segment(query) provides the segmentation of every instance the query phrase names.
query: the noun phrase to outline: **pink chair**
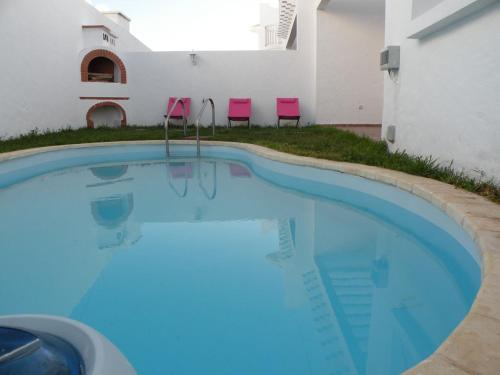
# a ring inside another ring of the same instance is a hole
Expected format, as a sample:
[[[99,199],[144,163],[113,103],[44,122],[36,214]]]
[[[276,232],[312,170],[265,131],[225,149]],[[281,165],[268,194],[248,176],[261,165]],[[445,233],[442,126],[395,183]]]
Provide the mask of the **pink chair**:
[[[188,119],[190,114],[190,110],[191,98],[181,98],[184,104],[184,107],[185,113],[183,113],[183,109],[181,104],[177,102],[177,104],[173,111],[171,115],[171,118],[176,119]],[[174,104],[177,99],[176,97],[170,97],[168,103],[167,108],[167,112],[165,116],[168,115]]]
[[[184,178],[188,179],[192,179],[193,177],[193,168],[192,163],[184,162],[172,162],[174,163],[169,163],[169,169],[171,176],[175,179]]]
[[[300,114],[299,103],[299,98],[277,98],[277,106],[278,126],[279,129],[280,125],[280,120],[297,120],[297,127],[299,127]]]
[[[228,127],[231,127],[231,121],[248,121],[248,127],[251,127],[250,121],[251,115],[251,99],[249,98],[240,99],[234,98],[230,98],[229,102],[228,119]]]

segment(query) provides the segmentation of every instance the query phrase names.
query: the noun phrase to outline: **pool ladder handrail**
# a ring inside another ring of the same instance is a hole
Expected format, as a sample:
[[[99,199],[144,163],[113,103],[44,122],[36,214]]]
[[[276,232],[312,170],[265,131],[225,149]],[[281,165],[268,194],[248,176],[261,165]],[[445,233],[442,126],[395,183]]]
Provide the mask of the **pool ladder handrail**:
[[[199,129],[200,125],[199,123],[208,103],[210,103],[212,111],[212,135],[215,136],[215,109],[214,102],[212,98],[204,98],[202,102],[202,107],[196,119],[196,131],[197,153],[197,157],[200,157],[200,138]]]
[[[184,135],[185,137],[187,133],[187,122],[185,106],[184,102],[181,98],[177,98],[170,110],[165,117],[166,118],[165,123],[165,141],[166,153],[167,157],[170,157],[169,140],[168,136],[169,122],[170,118],[178,103],[181,103],[184,125],[183,123]]]

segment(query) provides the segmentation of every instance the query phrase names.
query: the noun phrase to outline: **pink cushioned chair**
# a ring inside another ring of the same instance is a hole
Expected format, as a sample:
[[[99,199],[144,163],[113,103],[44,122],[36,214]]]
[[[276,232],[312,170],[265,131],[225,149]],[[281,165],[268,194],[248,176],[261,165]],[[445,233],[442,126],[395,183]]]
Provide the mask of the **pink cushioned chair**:
[[[300,114],[299,103],[299,98],[277,98],[277,106],[278,126],[279,129],[280,125],[280,120],[297,120],[297,127],[299,127]]]
[[[185,118],[186,120],[188,119],[190,114],[190,110],[191,98],[181,98],[184,104],[184,107],[185,113],[183,113],[182,105],[178,102],[177,104],[173,111],[171,115],[171,118],[176,119],[181,119]],[[170,97],[168,103],[167,108],[167,112],[165,116],[166,117],[172,108],[174,104],[177,99],[176,97]]]
[[[173,163],[169,163],[169,169],[171,176],[175,179],[183,178],[192,179],[193,177],[193,168],[192,163],[184,162],[175,162]]]
[[[228,122],[228,126],[231,127],[231,121],[248,121],[248,127],[251,127],[250,121],[251,115],[251,99],[249,98],[240,99],[234,98],[229,98]]]

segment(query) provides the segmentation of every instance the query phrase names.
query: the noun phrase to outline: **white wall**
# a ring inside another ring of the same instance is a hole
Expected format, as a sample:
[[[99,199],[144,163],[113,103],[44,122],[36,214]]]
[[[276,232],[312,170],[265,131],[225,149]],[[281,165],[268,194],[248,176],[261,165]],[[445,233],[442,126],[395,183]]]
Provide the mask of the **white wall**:
[[[378,124],[382,123],[383,93],[383,76],[379,68],[379,55],[384,45],[384,22],[385,16],[383,0],[360,1],[344,0],[332,0],[323,10],[318,12],[317,83],[317,122],[321,124]]]
[[[218,124],[226,124],[228,98],[233,97],[251,97],[253,101],[253,123],[267,125],[276,123],[275,98],[283,96],[300,97],[302,117],[301,124],[316,123],[317,116],[324,123],[380,123],[379,73],[377,69],[382,16],[378,8],[354,17],[347,10],[318,17],[317,4],[308,0],[298,0],[297,51],[283,51],[198,52],[198,65],[192,66],[187,52],[152,52],[124,29],[113,22],[82,0],[48,0],[40,3],[27,0],[4,0],[0,6],[0,49],[9,51],[9,59],[0,59],[3,81],[0,87],[0,136],[15,136],[34,129],[58,129],[65,126],[86,127],[86,112],[95,104],[106,99],[80,99],[80,97],[124,97],[130,100],[116,100],[126,111],[129,124],[153,125],[162,122],[167,99],[171,96],[190,96],[193,100],[193,120],[203,97],[209,96],[215,98]],[[127,71],[128,84],[80,82],[80,64],[86,53],[96,48],[103,48],[101,39],[92,46],[81,25],[100,25],[108,26],[118,37],[117,48],[110,47],[124,61]],[[340,51],[332,60],[330,52],[337,47]],[[351,74],[355,61],[357,74]],[[334,34],[344,32],[344,38]],[[356,24],[347,26],[349,20]],[[374,3],[384,0],[369,0]],[[318,25],[322,34],[318,35]],[[359,105],[365,108],[360,112]]]
[[[199,65],[192,67],[187,52],[152,52],[120,26],[115,24],[82,0],[49,0],[42,2],[23,0],[6,0],[0,6],[0,49],[9,50],[14,63],[6,59],[0,59],[0,69],[6,80],[0,87],[0,136],[15,136],[34,129],[58,129],[66,126],[79,127],[86,126],[86,113],[91,106],[103,100],[81,100],[80,97],[130,97],[130,100],[117,101],[126,111],[129,124],[156,124],[162,121],[167,97],[180,95],[193,97],[195,112],[199,107],[202,97],[210,96],[215,99],[217,107],[217,123],[225,124],[228,98],[237,96],[252,97],[254,104],[254,122],[261,124],[275,124],[275,98],[281,96],[296,96],[300,98],[304,124],[313,123],[315,115],[315,39],[315,7],[307,1],[302,1],[301,32],[301,48],[297,51],[199,52]],[[119,37],[116,52],[126,65],[128,84],[80,83],[80,63],[85,54],[95,48],[102,48],[102,40],[94,46],[88,44],[81,26],[104,24]]]
[[[298,96],[302,101],[303,124],[314,120],[314,108],[307,99],[309,93],[302,82],[305,80],[296,73],[303,70],[298,53],[294,51],[236,51],[234,52],[198,52],[198,65],[192,66],[188,52],[131,53],[124,55],[129,74],[130,107],[128,123],[152,125],[163,121],[167,101],[170,96],[192,98],[191,122],[195,121],[196,115],[201,107],[202,97],[210,97],[214,99],[216,108],[216,124],[226,124],[228,101],[230,97],[251,97],[253,111],[252,122],[259,125],[275,124],[276,120],[275,109],[276,97]],[[211,120],[208,110],[202,122],[207,123]]]
[[[387,0],[387,43],[401,42],[401,69],[396,83],[386,76],[385,83],[383,134],[388,125],[396,125],[396,141],[390,150],[404,149],[413,154],[434,156],[445,164],[453,160],[456,168],[463,168],[473,175],[481,171],[500,180],[500,68],[500,3],[498,2],[419,40],[407,39],[406,33],[411,20],[412,0]]]
[[[166,101],[171,96],[192,97],[192,115],[190,121],[194,121],[203,97],[213,97],[216,107],[216,124],[226,124],[228,101],[229,97],[251,97],[253,112],[252,122],[261,125],[274,125],[276,121],[276,97],[300,97],[302,124],[314,123],[316,111],[315,53],[316,49],[316,7],[307,0],[298,2],[299,20],[298,50],[294,51],[223,51],[197,52],[199,62],[195,67],[191,64],[188,52],[127,53],[122,56],[128,68],[130,100],[125,104],[129,123],[152,125],[162,122],[166,107]],[[209,123],[210,119],[208,111],[203,120],[204,125]]]
[[[101,24],[108,26],[119,38],[121,50],[127,51],[134,50],[147,51],[147,47],[82,0],[46,0],[42,1],[22,0],[1,0],[0,5],[0,50],[4,52],[0,61],[0,71],[2,75],[0,87],[0,137],[13,136],[30,131],[36,127],[43,130],[48,128],[56,129],[70,125],[77,126],[85,124],[85,116],[80,109],[80,65],[81,59],[79,53],[85,47],[82,25]]]
[[[413,0],[412,14],[412,18],[418,17],[435,6],[444,1],[445,0]]]

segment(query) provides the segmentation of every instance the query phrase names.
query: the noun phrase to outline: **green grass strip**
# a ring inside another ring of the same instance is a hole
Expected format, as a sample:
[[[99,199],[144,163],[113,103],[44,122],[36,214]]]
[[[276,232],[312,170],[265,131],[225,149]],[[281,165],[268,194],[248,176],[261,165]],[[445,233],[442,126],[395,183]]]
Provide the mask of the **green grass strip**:
[[[487,179],[483,176],[472,177],[463,171],[459,171],[452,165],[443,165],[436,159],[430,156],[412,156],[403,151],[389,152],[386,142],[374,140],[330,127],[311,126],[298,129],[294,128],[253,128],[249,130],[245,128],[218,128],[215,137],[210,137],[211,132],[207,129],[203,129],[201,134],[209,139],[223,141],[243,142],[265,146],[276,150],[293,154],[331,160],[363,164],[395,170],[419,176],[435,179],[483,196],[500,204],[500,186],[492,179]],[[0,153],[45,146],[86,143],[118,141],[151,140],[164,140],[164,129],[160,127],[148,127],[132,126],[121,129],[104,128],[90,129],[66,129],[58,131],[34,131],[16,138],[0,140]],[[173,129],[169,135],[171,139],[183,139],[181,130]],[[194,136],[194,129],[190,127],[188,136]]]

